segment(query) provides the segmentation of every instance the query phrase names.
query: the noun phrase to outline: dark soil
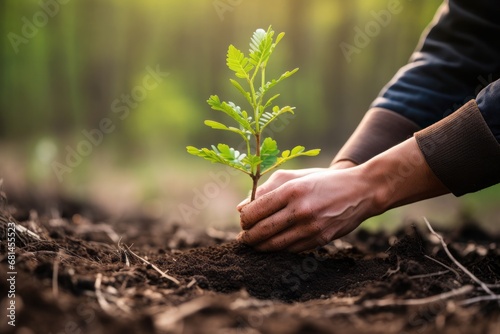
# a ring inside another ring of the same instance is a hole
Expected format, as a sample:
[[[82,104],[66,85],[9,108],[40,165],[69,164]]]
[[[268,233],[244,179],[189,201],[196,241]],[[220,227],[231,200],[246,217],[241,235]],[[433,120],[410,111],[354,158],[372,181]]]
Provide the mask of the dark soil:
[[[221,231],[208,233],[198,230],[189,230],[182,226],[167,226],[139,217],[114,223],[104,223],[106,218],[85,218],[77,212],[67,212],[61,217],[40,216],[10,206],[0,209],[1,333],[315,333],[500,333],[500,308],[497,301],[476,301],[470,298],[488,295],[449,259],[439,242],[422,227],[408,226],[395,234],[371,233],[362,230],[314,251],[301,254],[279,253],[260,253],[247,246],[231,241],[235,233]],[[473,224],[466,224],[460,229],[443,233],[454,256],[495,293],[500,294],[500,256],[499,239],[479,229]],[[7,324],[8,291],[7,224],[10,220],[34,232],[36,237],[17,230],[16,243],[16,328]],[[445,295],[450,291],[458,292],[456,296]],[[435,300],[424,299],[439,295]]]

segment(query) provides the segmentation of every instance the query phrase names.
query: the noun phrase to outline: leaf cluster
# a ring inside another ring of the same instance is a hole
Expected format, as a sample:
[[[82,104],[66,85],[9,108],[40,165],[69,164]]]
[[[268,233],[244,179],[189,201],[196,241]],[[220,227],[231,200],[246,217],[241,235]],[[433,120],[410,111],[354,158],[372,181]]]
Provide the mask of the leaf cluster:
[[[270,26],[267,31],[259,28],[254,32],[250,42],[250,47],[248,56],[233,45],[228,47],[226,62],[227,66],[234,74],[237,79],[230,79],[230,83],[241,93],[248,103],[248,111],[230,101],[221,101],[217,95],[210,96],[207,102],[211,109],[225,113],[233,122],[231,126],[212,120],[206,120],[205,125],[218,130],[228,131],[238,134],[246,144],[246,152],[241,153],[225,144],[212,145],[211,148],[198,148],[191,146],[186,147],[189,154],[201,157],[211,162],[225,164],[250,175],[255,182],[263,175],[279,166],[287,161],[300,156],[314,156],[319,154],[319,149],[306,151],[303,146],[297,146],[290,150],[280,151],[275,140],[269,137],[262,138],[263,130],[280,116],[286,113],[294,113],[294,107],[286,106],[280,107],[274,103],[281,94],[275,94],[269,97],[269,91],[278,84],[298,71],[298,68],[285,72],[279,77],[266,82],[266,69],[270,58],[276,47],[284,36],[283,32],[274,37],[275,33]],[[256,141],[252,151],[252,140]]]

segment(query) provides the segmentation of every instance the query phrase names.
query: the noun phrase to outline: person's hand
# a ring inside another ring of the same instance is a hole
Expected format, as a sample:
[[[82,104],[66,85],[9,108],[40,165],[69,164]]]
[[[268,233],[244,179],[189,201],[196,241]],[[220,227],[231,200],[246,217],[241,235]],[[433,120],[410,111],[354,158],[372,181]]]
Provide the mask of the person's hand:
[[[313,173],[320,172],[325,170],[325,168],[307,168],[309,169],[291,170],[279,170],[273,173],[269,179],[263,184],[257,188],[256,194],[256,198],[260,197],[265,194],[266,194],[282,185],[287,182]],[[330,169],[341,169],[350,168],[356,166],[356,164],[348,160],[343,160],[337,162],[330,167]],[[249,203],[249,198],[245,198],[237,207],[239,212],[243,206]]]
[[[237,239],[262,251],[272,251],[285,250],[293,252],[299,252],[323,245],[352,231],[362,222],[372,216],[382,213],[391,208],[448,193],[449,191],[433,173],[427,164],[414,138],[410,139],[382,153],[363,164],[358,166],[342,169],[333,168],[296,171],[278,171],[257,192],[258,196],[252,203],[241,203],[238,207],[243,231],[238,235]]]
[[[239,241],[248,244],[261,251],[272,251],[285,250],[293,252],[299,252],[323,245],[352,231],[363,221],[372,215],[376,214],[375,191],[363,180],[362,169],[355,167],[347,169],[337,170],[330,168],[322,169],[318,168],[295,171],[278,171],[264,184],[257,190],[257,197],[253,202],[240,204],[241,225],[243,230],[238,236]]]

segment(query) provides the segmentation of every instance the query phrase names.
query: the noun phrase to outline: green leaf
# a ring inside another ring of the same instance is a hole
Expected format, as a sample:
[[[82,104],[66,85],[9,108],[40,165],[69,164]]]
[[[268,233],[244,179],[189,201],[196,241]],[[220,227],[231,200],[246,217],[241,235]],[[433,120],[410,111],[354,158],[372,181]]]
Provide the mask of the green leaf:
[[[206,120],[205,119],[204,124],[214,129],[226,130],[230,129],[227,126],[221,123],[214,121],[210,120]]]
[[[212,109],[224,112],[225,113],[236,121],[243,129],[248,131],[254,134],[254,132],[248,119],[246,112],[242,111],[240,107],[236,106],[233,102],[225,103],[227,102],[221,102],[217,95],[213,95],[206,101],[211,107]]]
[[[266,137],[261,146],[261,157],[262,161],[261,166],[261,171],[263,172],[277,162],[279,152],[276,141],[269,137]]]
[[[218,153],[221,157],[232,163],[239,164],[241,164],[241,160],[245,157],[245,154],[239,154],[241,153],[233,148],[231,148],[225,144],[218,144],[217,148],[216,149],[213,145],[212,147],[214,151]]]
[[[286,33],[282,32],[279,34],[278,35],[274,44],[274,47],[278,44],[285,35],[285,34]]]
[[[266,103],[264,105],[264,109],[265,109],[270,106],[271,106],[272,102],[281,95],[279,94],[275,94],[275,95],[268,99]]]
[[[292,156],[297,155],[301,153],[305,150],[305,147],[303,146],[298,146],[294,147],[291,151],[291,154]]]
[[[302,153],[299,155],[306,156],[317,156],[320,152],[322,150],[318,149],[312,149],[314,150],[310,150]]]
[[[258,67],[264,64],[265,65],[271,54],[271,50],[273,43],[273,38],[274,32],[270,26],[266,33],[262,28],[255,31],[251,40],[250,47],[249,61],[254,67]]]
[[[245,167],[250,173],[255,175],[256,171],[258,165],[262,163],[262,159],[259,157],[255,155],[251,154],[247,155],[242,161],[245,165]]]
[[[291,76],[296,73],[299,69],[300,68],[296,68],[291,71],[287,71],[281,75],[278,79],[274,79],[268,82],[262,87],[260,87],[258,95],[261,96],[265,95],[269,90],[285,79]]]
[[[242,95],[246,98],[249,103],[252,104],[251,94],[249,92],[245,91],[243,87],[242,87],[240,83],[233,79],[230,79],[231,84],[239,90]]]
[[[276,168],[286,162],[300,156],[315,156],[319,154],[320,153],[320,149],[315,149],[307,151],[303,151],[305,150],[303,146],[296,146],[290,151],[291,150],[286,150],[282,153],[281,157],[278,157],[276,162],[261,173],[261,175],[263,175],[272,170]]]
[[[293,110],[295,109],[289,106],[286,106],[280,109],[277,105],[273,109],[272,113],[266,112],[265,112],[261,115],[259,120],[260,128],[261,131],[271,123],[278,117],[283,114],[288,112],[289,113],[294,114]]]
[[[240,154],[240,152],[231,148],[227,145],[223,144],[218,144],[217,147],[212,146],[212,150],[207,148],[203,148],[199,149],[195,147],[191,146],[187,146],[187,152],[193,155],[198,156],[213,163],[218,163],[230,166],[243,172],[247,174],[250,174],[244,163],[242,161],[246,158],[246,154]]]
[[[267,35],[266,31],[263,29],[257,29],[254,33],[251,39],[250,48],[250,52],[257,52],[260,50],[260,46],[262,42],[263,42]]]
[[[238,49],[232,45],[230,45],[227,54],[226,63],[229,69],[235,72],[235,75],[240,78],[249,78],[249,73],[254,67],[249,58],[245,57],[245,55]]]
[[[233,132],[238,134],[246,141],[248,141],[248,138],[247,138],[250,133],[248,131],[229,126],[229,127],[221,123],[211,120],[205,120],[204,124],[214,129],[223,130]]]

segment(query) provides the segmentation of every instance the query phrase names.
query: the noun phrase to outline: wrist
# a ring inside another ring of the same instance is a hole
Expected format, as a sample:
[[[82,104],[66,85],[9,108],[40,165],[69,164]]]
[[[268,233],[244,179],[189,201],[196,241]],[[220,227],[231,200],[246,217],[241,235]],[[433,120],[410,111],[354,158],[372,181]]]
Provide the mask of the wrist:
[[[380,214],[392,208],[449,193],[449,191],[434,174],[428,165],[414,138],[410,138],[402,143],[382,153],[360,166],[363,170],[363,174],[366,179],[367,188],[371,189],[374,207],[376,214]]]

